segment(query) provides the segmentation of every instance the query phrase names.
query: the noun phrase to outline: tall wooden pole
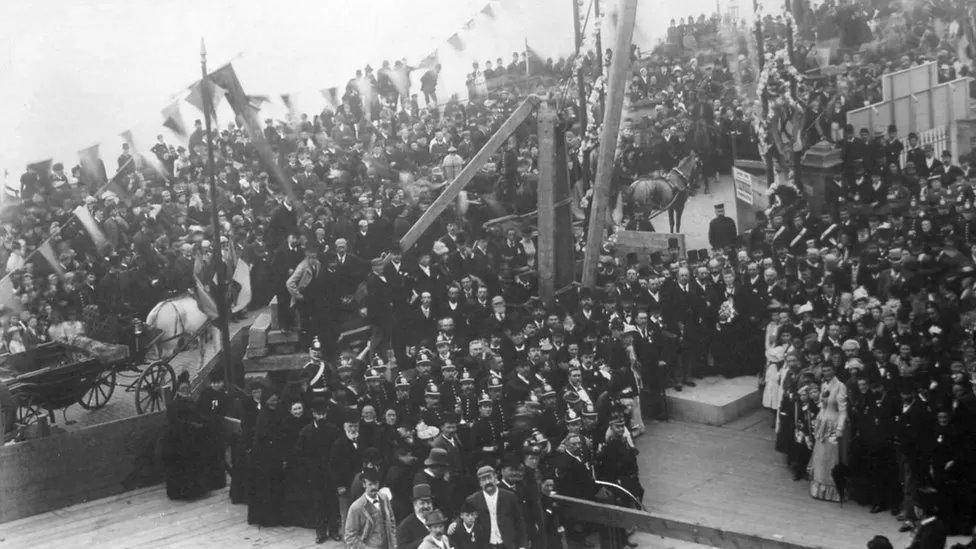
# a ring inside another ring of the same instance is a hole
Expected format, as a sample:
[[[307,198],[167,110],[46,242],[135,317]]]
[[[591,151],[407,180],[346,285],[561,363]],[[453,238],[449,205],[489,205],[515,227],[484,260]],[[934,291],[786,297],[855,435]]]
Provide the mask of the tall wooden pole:
[[[577,113],[577,119],[579,122],[581,139],[585,134],[588,126],[587,113],[587,105],[586,84],[581,61],[576,72],[577,88],[577,100],[578,104]],[[581,15],[578,2],[581,0],[569,0],[572,2],[573,12],[574,30],[576,57],[578,60],[582,54],[582,49],[584,41],[581,20]],[[581,161],[581,170],[583,179],[585,184],[589,185],[590,166],[589,155],[583,154]]]
[[[208,78],[205,43],[201,38],[201,87],[203,100],[207,150],[207,174],[210,185],[211,219],[213,238],[213,260],[217,276],[217,288],[214,300],[218,310],[218,316],[216,322],[220,332],[220,350],[225,382],[229,385],[235,381],[233,376],[230,353],[231,349],[229,333],[229,309],[227,305],[227,275],[222,253],[221,231],[218,213],[218,196],[215,178],[215,164],[213,146],[211,114],[213,110]],[[232,241],[227,244],[233,245]]]
[[[600,0],[593,0],[594,16],[595,37],[598,65],[598,75],[604,75],[606,72],[604,65],[605,61],[605,53],[602,46],[602,26],[600,4]],[[606,109],[606,92],[600,91],[601,113],[604,113]]]
[[[796,54],[794,38],[794,25],[795,21],[793,13],[791,0],[785,0],[785,10],[792,16],[787,21],[787,53],[791,64],[796,65]],[[802,149],[797,147],[795,141],[792,153],[793,175],[793,183],[797,190],[802,189],[800,180],[802,155]],[[797,79],[791,77],[790,84],[791,95],[798,101],[801,99],[798,96],[798,84]],[[793,129],[797,132],[794,139],[802,142],[803,134],[802,129]]]
[[[757,46],[758,67],[761,75],[765,65],[765,45],[761,19],[760,17],[756,16],[755,29],[755,34]],[[766,176],[767,186],[772,186],[774,179],[773,157],[770,150],[767,150],[763,156],[766,168]],[[761,97],[761,115],[764,122],[766,121],[769,111],[769,101],[768,92],[764,90]],[[754,13],[758,14],[759,10],[758,0],[753,0]],[[768,130],[764,140],[771,146]]]
[[[611,62],[608,73],[607,99],[600,136],[600,145],[596,176],[593,187],[593,199],[591,207],[582,275],[584,285],[592,288],[596,282],[596,269],[601,246],[603,241],[610,195],[610,186],[614,168],[617,139],[621,123],[625,90],[630,77],[631,59],[631,47],[637,8],[637,0],[620,0],[619,16]]]

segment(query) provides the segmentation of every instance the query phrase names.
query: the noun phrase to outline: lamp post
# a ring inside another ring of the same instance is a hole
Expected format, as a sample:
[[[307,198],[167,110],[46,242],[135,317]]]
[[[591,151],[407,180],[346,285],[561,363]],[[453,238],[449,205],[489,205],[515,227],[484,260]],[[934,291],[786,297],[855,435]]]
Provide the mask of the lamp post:
[[[213,109],[207,70],[205,42],[201,38],[201,87],[204,110],[207,152],[207,160],[206,171],[210,186],[211,220],[215,252],[212,256],[217,276],[217,287],[214,297],[218,312],[216,322],[220,332],[220,346],[221,360],[224,372],[225,382],[229,385],[234,382],[230,354],[229,319],[227,302],[227,276],[226,267],[224,263],[221,239],[221,231],[218,212],[218,196],[215,175],[215,163],[213,147],[211,114]],[[232,245],[228,238],[228,245]]]

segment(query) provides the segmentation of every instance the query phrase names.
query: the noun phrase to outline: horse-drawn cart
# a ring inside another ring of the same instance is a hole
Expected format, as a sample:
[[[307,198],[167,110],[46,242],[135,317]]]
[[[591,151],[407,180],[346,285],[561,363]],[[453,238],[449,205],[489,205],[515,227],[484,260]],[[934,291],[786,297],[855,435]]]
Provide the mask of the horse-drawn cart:
[[[159,333],[151,333],[143,323],[134,323],[133,338],[131,345],[120,345],[101,342],[82,336],[76,336],[66,341],[57,341],[40,345],[25,352],[0,356],[0,384],[5,386],[16,410],[14,422],[22,427],[37,422],[42,416],[54,421],[54,410],[65,410],[73,404],[78,404],[88,410],[96,410],[106,406],[118,386],[134,394],[135,411],[139,414],[157,412],[165,408],[165,389],[175,389],[176,375],[169,362],[175,356],[199,340],[209,325],[195,333],[177,335],[175,347],[165,355],[159,352],[161,345],[170,341]]]

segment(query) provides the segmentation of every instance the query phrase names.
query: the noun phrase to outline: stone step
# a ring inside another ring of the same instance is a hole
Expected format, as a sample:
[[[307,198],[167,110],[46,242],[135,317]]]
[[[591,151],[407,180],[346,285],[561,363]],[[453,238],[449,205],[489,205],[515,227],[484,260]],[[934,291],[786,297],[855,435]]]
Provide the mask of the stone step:
[[[758,388],[755,376],[745,376],[729,379],[719,376],[712,376],[696,381],[697,387],[685,387],[679,392],[669,388],[666,394],[669,416],[675,420],[718,426],[728,423],[760,407],[762,400],[762,393]]]

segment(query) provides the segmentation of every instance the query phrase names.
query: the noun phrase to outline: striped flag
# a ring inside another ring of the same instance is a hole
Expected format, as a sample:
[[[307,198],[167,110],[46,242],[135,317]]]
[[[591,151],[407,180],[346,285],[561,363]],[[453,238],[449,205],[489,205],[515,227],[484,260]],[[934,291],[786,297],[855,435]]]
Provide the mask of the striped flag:
[[[73,214],[77,219],[91,239],[98,251],[101,252],[110,245],[106,236],[93,217],[87,207],[82,205],[74,209]]]

